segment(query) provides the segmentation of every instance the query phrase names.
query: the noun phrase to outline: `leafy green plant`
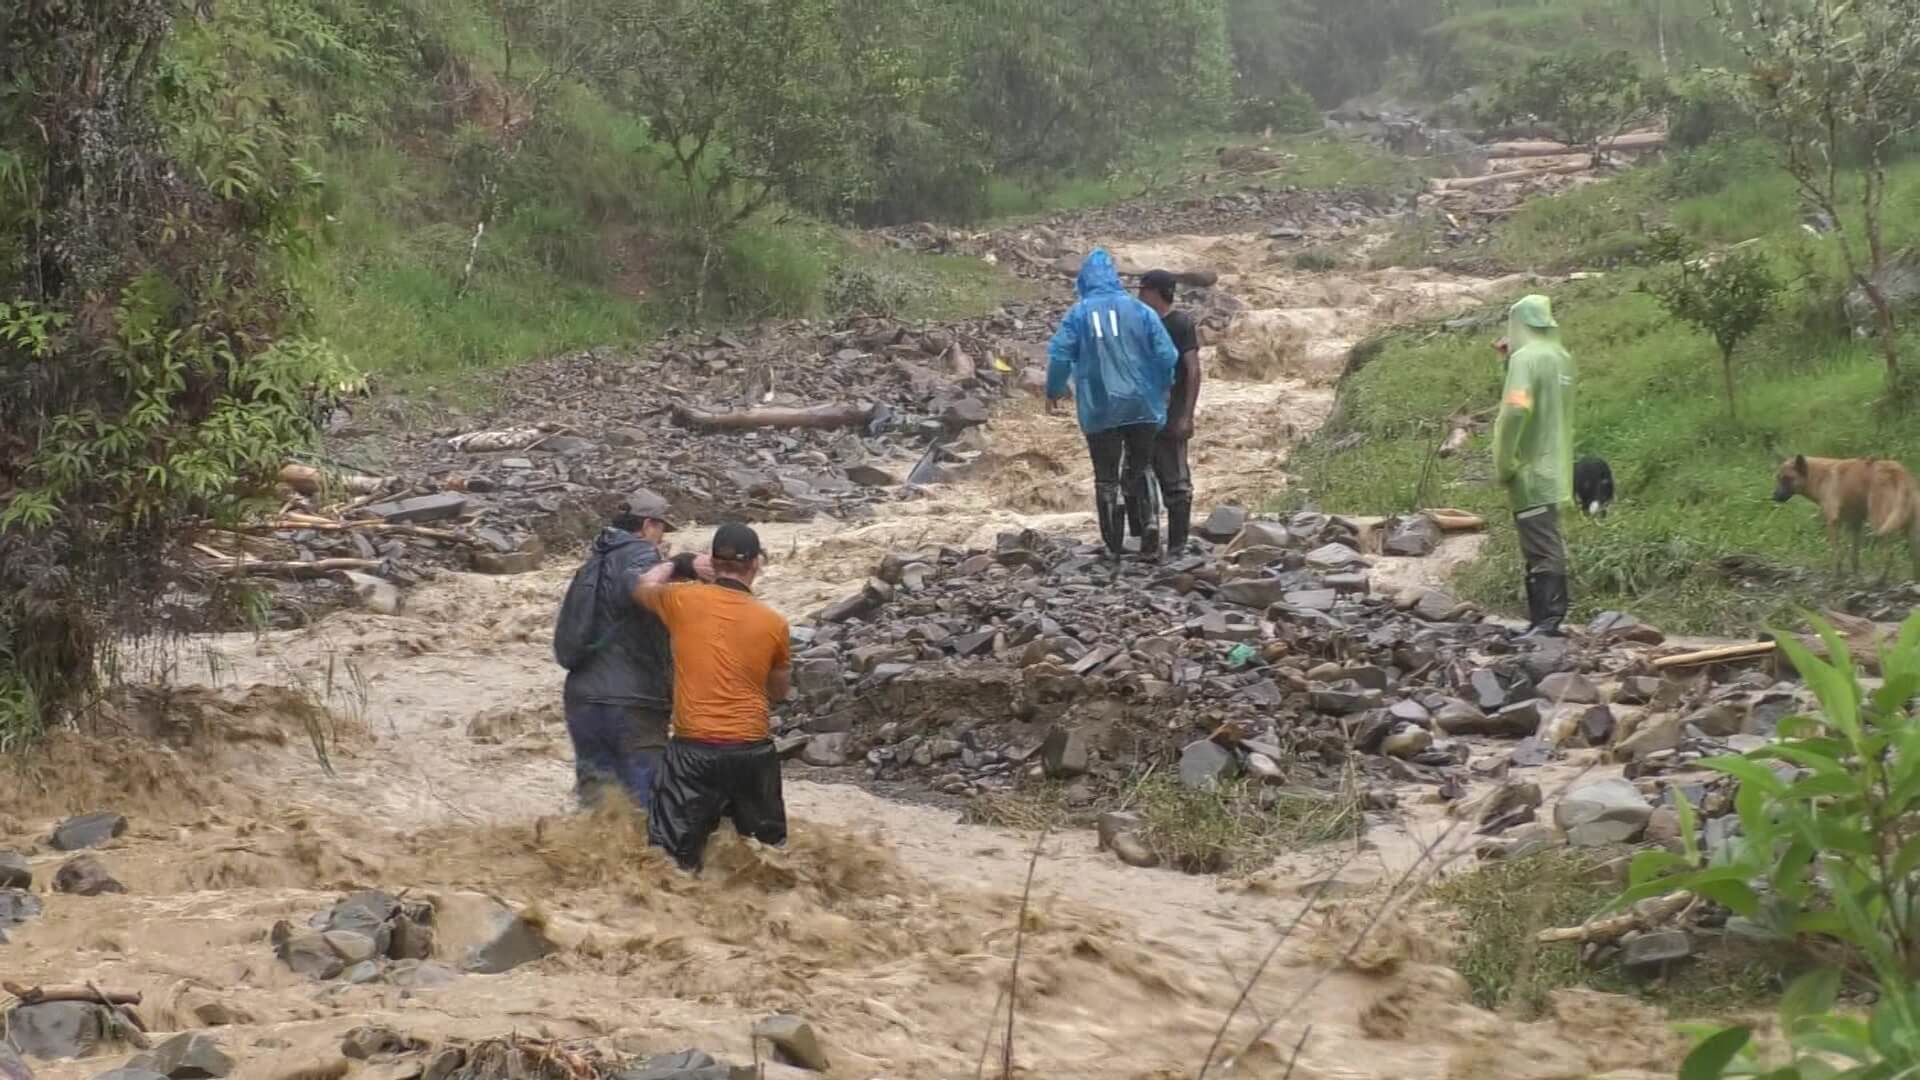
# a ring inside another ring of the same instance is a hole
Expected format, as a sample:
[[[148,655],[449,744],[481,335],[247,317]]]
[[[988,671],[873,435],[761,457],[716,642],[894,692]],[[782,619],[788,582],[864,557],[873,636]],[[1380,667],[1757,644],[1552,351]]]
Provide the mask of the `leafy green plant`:
[[[1517,74],[1503,78],[1485,111],[1501,123],[1532,116],[1554,126],[1568,144],[1590,149],[1597,163],[1602,150],[1601,141],[1654,114],[1665,95],[1659,83],[1642,76],[1632,55],[1624,50],[1605,52],[1576,50],[1539,57]]]
[[[1729,418],[1737,418],[1737,400],[1733,360],[1738,345],[1760,327],[1773,309],[1782,286],[1772,273],[1765,255],[1755,250],[1736,250],[1714,255],[1704,255],[1682,234],[1670,230],[1661,232],[1654,241],[1654,251],[1675,266],[1668,276],[1654,280],[1648,287],[1672,317],[1691,324],[1712,337],[1718,347]]]
[[[1817,0],[1715,0],[1715,11],[1744,56],[1745,68],[1731,84],[1743,108],[1757,118],[1759,130],[1776,143],[1782,165],[1793,178],[1803,200],[1822,211],[1834,223],[1846,223],[1856,207],[1864,252],[1846,227],[1833,233],[1850,277],[1872,306],[1890,391],[1900,388],[1896,318],[1884,283],[1890,259],[1884,221],[1890,166],[1900,145],[1920,122],[1920,8],[1910,0],[1857,0],[1848,4]],[[1842,168],[1855,160],[1862,164],[1856,174]]]
[[[115,6],[35,4],[25,19],[0,18],[0,160],[18,197],[0,201],[0,293],[12,297],[0,309],[0,748],[30,738],[86,701],[122,644],[165,628],[153,608],[176,572],[170,554],[187,523],[234,514],[313,433],[315,411],[350,375],[345,363],[325,344],[301,336],[303,313],[286,271],[313,253],[306,227],[324,183],[302,155],[312,147],[259,87],[235,82],[250,60],[278,64],[299,51],[287,30],[270,19],[222,44],[191,35],[178,51],[169,48],[179,8],[166,0],[132,0]]]
[[[1782,722],[1779,741],[1744,755],[1713,758],[1702,764],[1739,781],[1734,802],[1741,833],[1715,850],[1702,851],[1695,837],[1696,817],[1684,798],[1679,805],[1684,854],[1652,849],[1634,856],[1629,887],[1615,906],[1683,891],[1718,905],[1782,944],[1801,943],[1824,962],[1792,983],[1779,1007],[1787,1060],[1766,1060],[1745,1026],[1715,1031],[1699,1042],[1680,1073],[1685,1080],[1709,1080],[1724,1076],[1762,1076],[1777,1080],[1894,1078],[1920,1071],[1920,908],[1912,884],[1920,863],[1920,715],[1912,706],[1920,690],[1920,615],[1877,649],[1883,682],[1871,690],[1858,679],[1846,641],[1824,622],[1814,620],[1828,657],[1822,658],[1793,635],[1778,634],[1779,646],[1819,700],[1819,713]],[[1835,1008],[1844,982],[1850,978],[1868,985],[1877,1001],[1866,1016]]]

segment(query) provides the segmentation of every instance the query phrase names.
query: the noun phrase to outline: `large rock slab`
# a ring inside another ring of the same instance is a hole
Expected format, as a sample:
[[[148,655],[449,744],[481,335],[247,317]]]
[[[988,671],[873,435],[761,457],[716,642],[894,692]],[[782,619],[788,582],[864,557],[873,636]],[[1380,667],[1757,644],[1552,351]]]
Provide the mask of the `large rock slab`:
[[[464,495],[453,493],[440,493],[373,504],[365,508],[368,513],[392,523],[423,523],[453,519],[463,516],[469,501]]]
[[[1576,786],[1555,806],[1554,823],[1567,834],[1570,843],[1577,847],[1590,847],[1631,842],[1644,831],[1654,811],[1632,783],[1622,779],[1608,779]]]
[[[0,851],[0,889],[26,889],[31,887],[32,875],[31,864],[25,855],[15,851]]]
[[[1179,777],[1183,786],[1197,790],[1211,789],[1235,777],[1239,770],[1238,760],[1232,751],[1208,739],[1200,739],[1188,744],[1182,751],[1179,767]]]
[[[233,1071],[234,1061],[213,1038],[202,1033],[193,1032],[176,1035],[148,1052],[136,1056],[128,1062],[128,1066],[148,1069],[174,1080],[213,1080],[227,1076]]]
[[[6,1016],[6,1034],[8,1039],[23,1055],[44,1060],[55,1060],[90,1056],[110,1044],[115,1027],[113,1019],[105,1008],[97,1004],[74,1002],[49,1002],[40,1004],[16,1006]]]
[[[114,877],[97,857],[85,854],[69,858],[55,872],[52,888],[57,892],[86,897],[127,892],[127,888]]]
[[[49,840],[50,846],[59,851],[76,851],[100,846],[125,833],[129,825],[125,817],[109,811],[96,811],[70,818],[56,826]]]
[[[829,1059],[811,1025],[800,1017],[781,1014],[762,1019],[754,1025],[752,1032],[754,1038],[764,1040],[773,1045],[775,1060],[817,1072],[826,1071],[829,1067]]]

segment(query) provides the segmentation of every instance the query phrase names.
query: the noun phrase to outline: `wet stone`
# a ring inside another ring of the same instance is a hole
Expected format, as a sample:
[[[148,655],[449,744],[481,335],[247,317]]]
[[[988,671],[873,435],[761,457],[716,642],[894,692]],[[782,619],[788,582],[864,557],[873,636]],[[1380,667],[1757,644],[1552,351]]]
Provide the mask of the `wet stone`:
[[[0,889],[0,930],[19,925],[30,919],[41,915],[43,911],[43,903],[38,896],[20,889]]]
[[[114,1022],[105,1007],[89,1003],[66,1002],[16,1006],[6,1015],[6,1031],[9,1041],[25,1056],[47,1060],[53,1060],[89,1056],[109,1043]]]
[[[1222,506],[1216,508],[1199,526],[1196,531],[1205,539],[1218,543],[1226,543],[1234,539],[1246,525],[1248,515],[1245,509],[1233,506]]]
[[[201,1033],[183,1033],[167,1040],[149,1052],[136,1056],[127,1064],[149,1069],[167,1076],[171,1080],[209,1080],[228,1076],[234,1067],[233,1061],[213,1038]]]
[[[55,828],[49,842],[56,851],[75,851],[100,846],[126,832],[128,825],[126,817],[107,811],[96,811],[68,819]]]
[[[468,503],[466,496],[453,493],[442,493],[373,504],[365,508],[369,514],[392,523],[424,523],[458,518],[465,513]]]
[[[1283,594],[1282,601],[1288,606],[1308,611],[1325,612],[1331,611],[1337,604],[1339,593],[1333,589],[1294,590]]]
[[[1703,734],[1715,737],[1725,737],[1743,733],[1746,721],[1746,711],[1732,702],[1719,702],[1707,706],[1688,715],[1683,723],[1698,729]]]
[[[1653,810],[1633,784],[1625,780],[1609,779],[1578,786],[1572,789],[1554,809],[1555,824],[1567,834],[1570,843],[1577,847],[1589,847],[1631,842],[1646,828]]]
[[[1496,674],[1492,670],[1482,669],[1474,672],[1470,679],[1469,685],[1478,709],[1489,712],[1496,711],[1504,707],[1508,699],[1507,689]]]
[[[719,1062],[710,1055],[696,1049],[677,1053],[656,1055],[638,1066],[625,1069],[612,1074],[614,1080],[736,1080],[736,1074],[745,1074],[751,1080],[752,1069],[737,1070],[733,1067]]]
[[[1636,643],[1656,646],[1664,643],[1665,637],[1660,631],[1639,621],[1632,616],[1622,612],[1610,611],[1602,613],[1593,620],[1588,629],[1591,635],[1611,641]]]
[[[1470,703],[1455,698],[1446,702],[1434,715],[1434,725],[1448,735],[1465,735],[1482,733],[1489,719],[1484,712]]]
[[[369,935],[353,931],[329,930],[322,933],[323,940],[340,958],[345,965],[352,965],[373,959],[379,952],[375,939]]]
[[[1382,547],[1384,553],[1391,556],[1410,557],[1425,557],[1438,548],[1442,539],[1442,532],[1431,517],[1421,514],[1394,519],[1388,523],[1387,535]]]
[[[53,879],[53,888],[57,892],[86,897],[123,893],[127,892],[126,887],[113,877],[106,867],[97,857],[90,855],[78,855],[67,860],[57,869]]]
[[[1379,707],[1381,703],[1381,695],[1379,691],[1365,689],[1356,682],[1347,680],[1332,687],[1311,691],[1311,703],[1315,711],[1332,715],[1348,715]]]
[[[424,1048],[424,1044],[388,1027],[376,1025],[366,1025],[351,1029],[342,1039],[341,1053],[349,1059],[366,1061],[378,1056],[413,1052]]]
[[[295,973],[316,979],[325,980],[337,977],[347,966],[319,931],[293,931],[284,922],[275,926],[276,954]]]
[[[31,863],[23,854],[13,851],[0,851],[0,889],[29,889],[32,881]]]
[[[1411,699],[1403,699],[1392,703],[1388,708],[1388,716],[1394,721],[1413,724],[1424,727],[1431,726],[1432,715],[1426,707]]]
[[[1179,765],[1179,777],[1183,786],[1198,790],[1210,789],[1236,776],[1239,770],[1237,759],[1232,751],[1205,738],[1190,743],[1183,749]]]
[[[1622,964],[1629,968],[1647,968],[1686,958],[1692,954],[1693,946],[1690,936],[1683,930],[1659,930],[1640,934],[1625,940]]]
[[[1289,595],[1285,582],[1278,578],[1247,578],[1224,583],[1218,591],[1218,598],[1225,602],[1261,610],[1281,601]]]
[[[1657,677],[1647,676],[1629,676],[1622,679],[1613,696],[1613,703],[1625,705],[1647,705],[1654,701],[1660,692],[1663,680]]]
[[[1516,703],[1500,710],[1491,719],[1492,733],[1505,736],[1531,736],[1538,731],[1542,719],[1538,700],[1529,700]]]
[[[1358,552],[1344,544],[1338,543],[1331,543],[1322,546],[1307,554],[1306,562],[1309,567],[1319,570],[1332,571],[1341,571],[1362,563],[1362,558]]]
[[[1579,733],[1589,747],[1602,747],[1611,743],[1616,727],[1616,722],[1612,709],[1605,705],[1593,705],[1582,711],[1579,723]]]
[[[1420,617],[1430,621],[1439,622],[1451,619],[1460,608],[1460,603],[1455,597],[1437,590],[1424,590],[1413,604],[1413,612]]]
[[[829,1069],[829,1060],[812,1026],[800,1017],[782,1014],[765,1018],[755,1024],[752,1033],[755,1039],[764,1040],[772,1045],[775,1059],[783,1063],[818,1072]]]
[[[1598,704],[1601,699],[1600,690],[1580,674],[1566,672],[1556,672],[1543,677],[1538,684],[1538,694],[1552,703],[1585,704]]]

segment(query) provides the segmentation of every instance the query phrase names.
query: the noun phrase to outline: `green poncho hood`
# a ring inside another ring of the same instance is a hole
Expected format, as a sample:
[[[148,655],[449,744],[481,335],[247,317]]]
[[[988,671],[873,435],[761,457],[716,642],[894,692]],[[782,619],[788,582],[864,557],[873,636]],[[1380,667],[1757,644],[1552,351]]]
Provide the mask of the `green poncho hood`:
[[[1513,511],[1570,501],[1572,494],[1573,391],[1575,370],[1572,359],[1560,342],[1558,327],[1548,297],[1535,294],[1523,298],[1510,308],[1507,337],[1509,356],[1500,412],[1495,427],[1494,454],[1496,479],[1506,488]]]

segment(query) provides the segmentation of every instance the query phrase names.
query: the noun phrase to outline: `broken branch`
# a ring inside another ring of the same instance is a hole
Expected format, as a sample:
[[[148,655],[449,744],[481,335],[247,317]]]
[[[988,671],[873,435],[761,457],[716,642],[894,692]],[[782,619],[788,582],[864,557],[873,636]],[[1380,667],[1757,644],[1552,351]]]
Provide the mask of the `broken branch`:
[[[1611,942],[1637,929],[1649,929],[1664,922],[1683,911],[1693,899],[1691,893],[1682,891],[1644,903],[1636,909],[1609,918],[1593,921],[1579,926],[1547,929],[1537,932],[1536,941],[1543,944],[1570,942],[1580,943]]]
[[[334,558],[309,562],[295,561],[255,561],[227,560],[221,568],[234,575],[285,577],[308,579],[324,577],[342,571],[375,572],[383,565],[380,559]]]
[[[1776,643],[1770,641],[1707,649],[1660,658],[1653,661],[1653,667],[1659,671],[1673,668],[1698,666],[1721,662],[1759,657],[1772,654],[1777,648]]]
[[[143,997],[139,992],[103,991],[93,986],[41,986],[25,987],[11,981],[0,983],[0,988],[19,1000],[20,1004],[30,1005],[54,1002],[84,1002],[108,1005],[136,1005],[141,1003]]]

